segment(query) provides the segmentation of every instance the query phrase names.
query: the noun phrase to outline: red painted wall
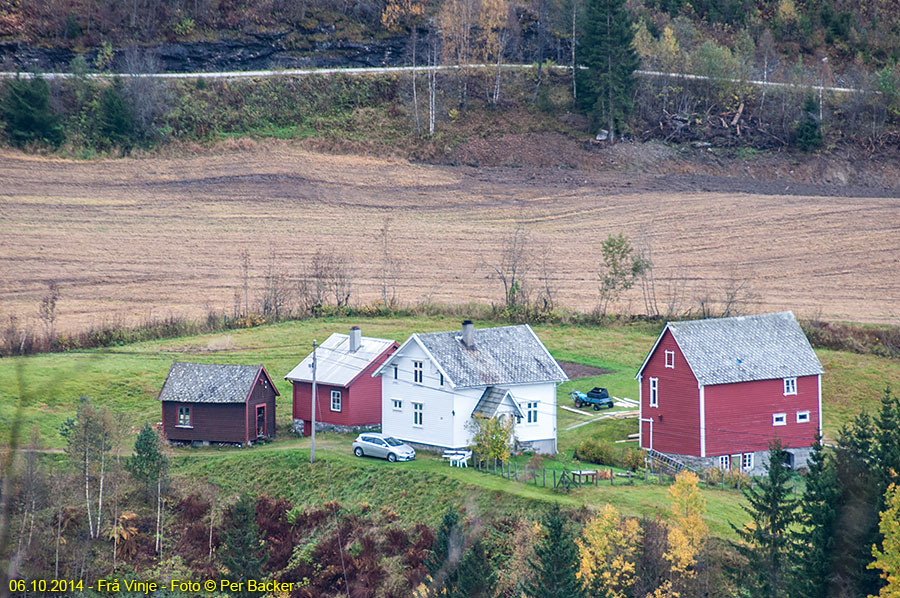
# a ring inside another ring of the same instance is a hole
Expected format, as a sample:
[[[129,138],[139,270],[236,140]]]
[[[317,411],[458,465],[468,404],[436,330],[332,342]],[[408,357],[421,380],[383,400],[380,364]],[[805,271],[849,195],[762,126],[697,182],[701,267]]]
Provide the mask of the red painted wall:
[[[248,440],[252,441],[256,439],[256,405],[265,405],[266,413],[266,426],[265,435],[273,439],[276,435],[275,408],[276,402],[274,389],[271,384],[264,384],[265,376],[261,375],[256,382],[253,390],[247,403],[247,428]]]
[[[164,431],[168,440],[185,441],[200,441],[242,443],[246,443],[246,436],[244,423],[245,403],[216,404],[212,403],[187,403],[164,401],[162,405]],[[178,406],[190,406],[192,410],[192,428],[184,428],[176,427]]]
[[[767,450],[770,441],[774,438],[780,438],[785,448],[810,447],[815,437],[819,421],[818,404],[818,379],[816,375],[797,378],[797,395],[784,396],[783,379],[763,380],[743,383],[709,386],[705,388],[706,421],[707,435],[707,456],[713,456]],[[786,413],[786,426],[772,426],[773,413]],[[808,423],[796,423],[796,412],[809,410],[810,414]]]
[[[700,456],[699,411],[699,393],[697,381],[670,332],[667,329],[642,373],[641,386],[642,418],[654,418],[653,429],[653,448],[658,451]],[[650,407],[650,377],[658,377],[658,408]],[[650,422],[641,422],[642,448],[650,448]],[[674,369],[665,367],[665,350],[674,351]]]
[[[317,406],[316,421],[338,425],[350,426],[377,425],[381,423],[381,378],[374,378],[370,375],[398,348],[395,343],[368,366],[346,387],[317,384]],[[311,432],[311,382],[292,382],[292,410],[294,419],[301,419],[305,421],[304,434],[308,436]],[[331,390],[340,390],[342,394],[342,408],[340,412],[331,411]]]
[[[239,443],[256,440],[255,428],[256,405],[262,404],[266,405],[267,428],[266,432],[269,437],[275,437],[275,389],[270,383],[266,389],[262,382],[265,376],[260,376],[250,394],[249,400],[245,403],[187,403],[168,401],[162,403],[163,428],[167,438],[171,440],[191,442],[196,441]],[[187,405],[192,407],[192,428],[176,427],[178,407]]]

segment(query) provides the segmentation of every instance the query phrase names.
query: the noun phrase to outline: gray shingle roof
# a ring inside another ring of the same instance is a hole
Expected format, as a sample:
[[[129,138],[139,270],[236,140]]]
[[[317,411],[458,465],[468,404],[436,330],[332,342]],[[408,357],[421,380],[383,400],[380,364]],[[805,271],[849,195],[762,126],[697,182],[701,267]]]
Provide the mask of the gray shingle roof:
[[[567,381],[566,375],[528,325],[522,325],[474,329],[474,348],[468,348],[462,343],[460,331],[454,331],[417,334],[416,337],[437,362],[457,388],[499,385]]]
[[[485,390],[473,411],[472,415],[481,415],[488,418],[494,417],[508,395],[510,398],[510,402],[519,417],[525,417],[520,408],[510,393],[509,389],[495,386],[489,386]]]
[[[261,365],[237,365],[205,364],[185,362],[174,362],[171,367],[158,397],[160,401],[217,403],[241,403],[245,402],[262,367]]]
[[[668,327],[698,380],[703,385],[721,384],[821,374],[824,370],[792,312],[787,311],[778,313],[669,323]]]

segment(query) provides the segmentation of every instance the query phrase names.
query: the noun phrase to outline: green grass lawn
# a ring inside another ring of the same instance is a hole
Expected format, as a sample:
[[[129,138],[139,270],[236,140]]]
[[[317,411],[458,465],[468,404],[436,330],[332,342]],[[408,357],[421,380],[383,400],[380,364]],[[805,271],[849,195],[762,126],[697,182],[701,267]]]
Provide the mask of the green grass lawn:
[[[289,497],[297,504],[310,506],[330,497],[361,508],[366,503],[395,510],[406,519],[436,522],[444,504],[472,504],[474,509],[515,511],[553,500],[572,505],[598,506],[609,501],[629,515],[656,516],[668,507],[666,488],[642,483],[577,489],[566,495],[469,469],[452,469],[444,462],[423,453],[415,462],[393,465],[370,459],[354,459],[349,452],[350,437],[332,434],[319,438],[324,467],[308,465],[309,441],[288,435],[291,410],[290,386],[283,378],[310,350],[313,339],[323,340],[334,331],[344,332],[360,319],[331,318],[285,323],[235,331],[136,344],[102,350],[0,359],[0,430],[7,439],[20,407],[23,440],[34,426],[41,432],[40,445],[51,449],[65,446],[57,428],[74,413],[80,396],[90,396],[95,404],[111,410],[136,432],[143,423],[160,421],[160,407],[155,398],[173,360],[227,363],[264,364],[278,387],[278,441],[253,448],[177,449],[176,470],[189,476],[207,478],[232,492],[247,489]],[[646,324],[605,327],[539,325],[534,328],[556,359],[597,366],[612,372],[560,385],[558,404],[572,406],[568,390],[604,386],[615,396],[637,399],[637,384],[633,378],[658,330]],[[826,370],[823,387],[826,434],[833,437],[837,429],[862,409],[875,410],[885,384],[900,390],[900,363],[875,356],[820,350],[818,354]],[[545,468],[580,468],[571,453],[582,440],[593,435],[613,443],[638,430],[636,419],[597,419],[610,411],[574,413],[558,407],[558,457],[544,460]],[[361,322],[364,334],[404,341],[410,333],[455,329],[460,322],[458,317],[367,318]],[[704,489],[709,505],[708,523],[716,536],[731,536],[729,522],[743,522],[740,492]],[[516,464],[524,470],[528,458],[520,457]],[[637,446],[632,442],[613,445],[622,448]],[[476,322],[477,327],[493,325],[488,322]]]
[[[320,507],[322,503],[334,499],[351,511],[368,507],[389,509],[407,521],[420,521],[433,525],[438,524],[447,504],[463,506],[472,514],[515,515],[554,501],[573,507],[597,507],[610,503],[629,516],[666,517],[670,502],[667,485],[645,484],[642,477],[630,485],[618,478],[612,487],[608,480],[563,493],[522,480],[518,482],[471,468],[451,467],[437,456],[420,452],[415,461],[393,464],[378,459],[353,457],[349,449],[353,435],[327,433],[317,435],[316,464],[310,464],[310,440],[295,438],[262,446],[239,449],[216,448],[178,449],[174,458],[175,472],[194,478],[208,479],[228,493],[245,491],[286,497],[301,508]],[[740,507],[743,500],[740,492],[733,490],[701,489],[708,505],[706,520],[712,533],[720,537],[733,537],[730,522],[740,525],[748,519]],[[547,458],[544,464],[550,472],[573,464]]]
[[[142,343],[94,351],[40,355],[0,360],[0,431],[9,431],[19,405],[20,385],[26,390],[21,416],[26,436],[33,425],[40,429],[42,446],[60,448],[64,442],[57,432],[59,425],[74,414],[80,396],[90,396],[96,403],[117,413],[136,431],[145,422],[158,422],[161,410],[155,399],[173,360],[228,363],[264,364],[281,394],[277,402],[279,430],[286,430],[290,422],[290,386],[283,378],[310,350],[313,339],[323,340],[333,332],[346,330],[360,319],[328,318],[284,323],[236,331]],[[606,386],[612,395],[637,399],[637,384],[633,378],[658,330],[644,323],[609,327],[538,325],[534,328],[556,359],[602,367],[612,373],[562,384],[557,392],[560,404],[572,405],[567,392],[573,388],[585,390],[595,385]],[[880,357],[825,350],[816,351],[825,367],[823,395],[826,434],[832,438],[841,425],[863,408],[875,410],[885,384],[900,390],[900,363]],[[403,342],[411,333],[453,329],[459,325],[457,317],[366,318],[361,324],[365,335],[387,337]],[[559,410],[559,447],[568,448],[601,427],[596,422],[567,432],[568,427],[582,420],[583,416]],[[629,425],[636,432],[633,424],[621,423],[614,439],[624,438]],[[478,327],[493,325],[487,322],[477,322]]]

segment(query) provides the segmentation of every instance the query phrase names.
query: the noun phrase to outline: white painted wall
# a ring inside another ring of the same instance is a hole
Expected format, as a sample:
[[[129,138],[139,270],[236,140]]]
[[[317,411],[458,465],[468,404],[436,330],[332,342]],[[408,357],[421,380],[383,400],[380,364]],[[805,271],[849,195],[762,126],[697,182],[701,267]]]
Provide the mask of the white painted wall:
[[[403,440],[447,448],[462,448],[469,445],[472,433],[465,427],[486,387],[454,390],[447,379],[440,385],[440,372],[420,347],[414,341],[405,347],[382,372],[382,432]],[[508,386],[525,413],[528,402],[538,401],[538,422],[527,424],[527,417],[514,427],[516,436],[522,442],[556,439],[556,383],[549,383]],[[423,404],[423,422],[421,426],[414,425],[414,402]],[[414,361],[423,361],[423,383],[414,383]],[[393,364],[398,365],[398,379],[393,378]],[[401,409],[394,409],[393,400],[401,400]],[[509,408],[502,411],[513,411]]]

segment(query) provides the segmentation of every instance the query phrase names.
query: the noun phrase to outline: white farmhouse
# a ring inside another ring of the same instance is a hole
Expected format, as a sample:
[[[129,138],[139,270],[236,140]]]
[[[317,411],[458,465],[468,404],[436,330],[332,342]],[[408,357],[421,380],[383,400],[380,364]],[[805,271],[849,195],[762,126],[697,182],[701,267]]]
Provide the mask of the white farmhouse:
[[[466,425],[475,413],[490,417],[515,417],[514,435],[521,449],[551,454],[556,452],[556,386],[569,379],[528,324],[475,330],[473,323],[467,320],[459,331],[413,334],[373,375],[382,377],[382,432],[423,447],[460,449],[469,445],[472,434]]]

